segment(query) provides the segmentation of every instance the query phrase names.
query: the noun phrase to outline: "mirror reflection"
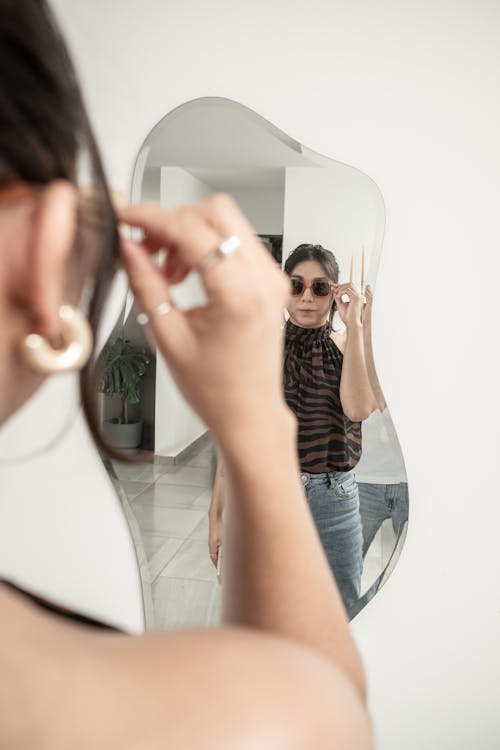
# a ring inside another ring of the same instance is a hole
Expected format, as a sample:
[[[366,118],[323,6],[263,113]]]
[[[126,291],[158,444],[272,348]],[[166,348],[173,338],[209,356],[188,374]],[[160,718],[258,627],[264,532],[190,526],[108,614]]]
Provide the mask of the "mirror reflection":
[[[236,199],[271,254],[290,277],[290,298],[283,318],[285,399],[298,418],[298,454],[300,471],[311,513],[350,618],[354,617],[384,584],[400,553],[408,520],[408,485],[399,443],[376,371],[372,343],[372,309],[376,302],[375,284],[384,228],[384,206],[376,183],[357,169],[314,153],[247,108],[229,100],[208,98],[191,101],[164,117],[148,135],[137,158],[132,185],[132,199],[174,206],[199,200],[215,192],[228,192]],[[116,463],[109,467],[129,508],[132,529],[142,569],[149,626],[214,625],[219,617],[220,587],[223,578],[224,473],[206,429],[180,395],[160,355],[150,349],[132,300],[109,342],[110,361],[128,374],[127,391],[117,393],[103,382],[102,417],[109,440],[123,449],[140,452],[148,463],[133,466]],[[175,303],[187,307],[205,302],[195,273],[174,289]]]

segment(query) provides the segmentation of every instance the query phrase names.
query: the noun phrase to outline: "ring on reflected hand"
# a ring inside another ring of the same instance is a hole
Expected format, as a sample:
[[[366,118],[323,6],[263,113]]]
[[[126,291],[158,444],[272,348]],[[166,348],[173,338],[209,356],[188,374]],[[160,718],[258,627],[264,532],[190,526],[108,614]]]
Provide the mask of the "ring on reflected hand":
[[[222,240],[219,245],[202,260],[198,266],[197,271],[205,271],[220,260],[232,254],[238,250],[241,245],[241,240],[237,235],[232,235]]]
[[[152,311],[148,313],[142,312],[137,315],[137,321],[140,325],[144,326],[149,322],[152,317],[159,317],[167,315],[173,310],[173,306],[169,302],[165,301],[156,306]]]

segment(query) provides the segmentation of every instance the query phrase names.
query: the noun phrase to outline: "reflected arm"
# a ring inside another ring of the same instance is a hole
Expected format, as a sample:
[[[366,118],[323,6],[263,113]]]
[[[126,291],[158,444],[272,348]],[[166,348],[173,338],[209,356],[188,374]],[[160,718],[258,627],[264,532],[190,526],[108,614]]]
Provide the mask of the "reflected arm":
[[[363,315],[363,333],[364,349],[367,371],[370,383],[376,402],[378,409],[383,412],[387,405],[378,377],[375,365],[372,343],[372,312],[373,296],[371,287],[369,285],[366,290],[367,302]]]
[[[342,371],[340,385],[340,397],[343,410],[348,419],[354,422],[365,420],[377,407],[368,372],[364,344],[364,333],[362,324],[354,322],[347,325],[347,333],[344,345]]]
[[[224,480],[222,463],[219,459],[217,466],[211,500],[208,513],[209,527],[209,537],[208,539],[209,553],[212,563],[217,567],[217,562],[219,553],[219,549],[222,543],[222,517],[224,502]]]

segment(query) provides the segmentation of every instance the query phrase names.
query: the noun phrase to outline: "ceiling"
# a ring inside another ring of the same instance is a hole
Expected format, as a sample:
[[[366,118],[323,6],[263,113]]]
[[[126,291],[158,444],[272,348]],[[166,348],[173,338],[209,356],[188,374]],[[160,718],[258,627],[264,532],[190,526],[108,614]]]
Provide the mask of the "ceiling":
[[[251,110],[233,101],[214,97],[209,97],[188,102],[170,113],[157,124],[146,139],[142,149],[149,148],[146,163],[146,169],[168,166],[180,166],[215,189],[229,191],[284,190],[285,167],[308,167],[315,168],[319,166],[311,157],[311,151],[306,157],[301,145]]]

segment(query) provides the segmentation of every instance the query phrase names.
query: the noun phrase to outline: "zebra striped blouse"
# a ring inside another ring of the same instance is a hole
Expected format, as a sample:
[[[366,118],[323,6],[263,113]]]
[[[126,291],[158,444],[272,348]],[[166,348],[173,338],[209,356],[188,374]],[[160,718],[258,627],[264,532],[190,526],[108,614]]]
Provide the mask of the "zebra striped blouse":
[[[318,328],[302,328],[295,325],[289,319],[285,328],[284,387],[286,402],[298,419],[298,451],[301,470],[312,473],[320,473],[334,471],[348,471],[356,465],[361,456],[361,422],[352,422],[344,415],[340,399],[340,380],[343,356],[331,337],[331,326],[329,322]]]

